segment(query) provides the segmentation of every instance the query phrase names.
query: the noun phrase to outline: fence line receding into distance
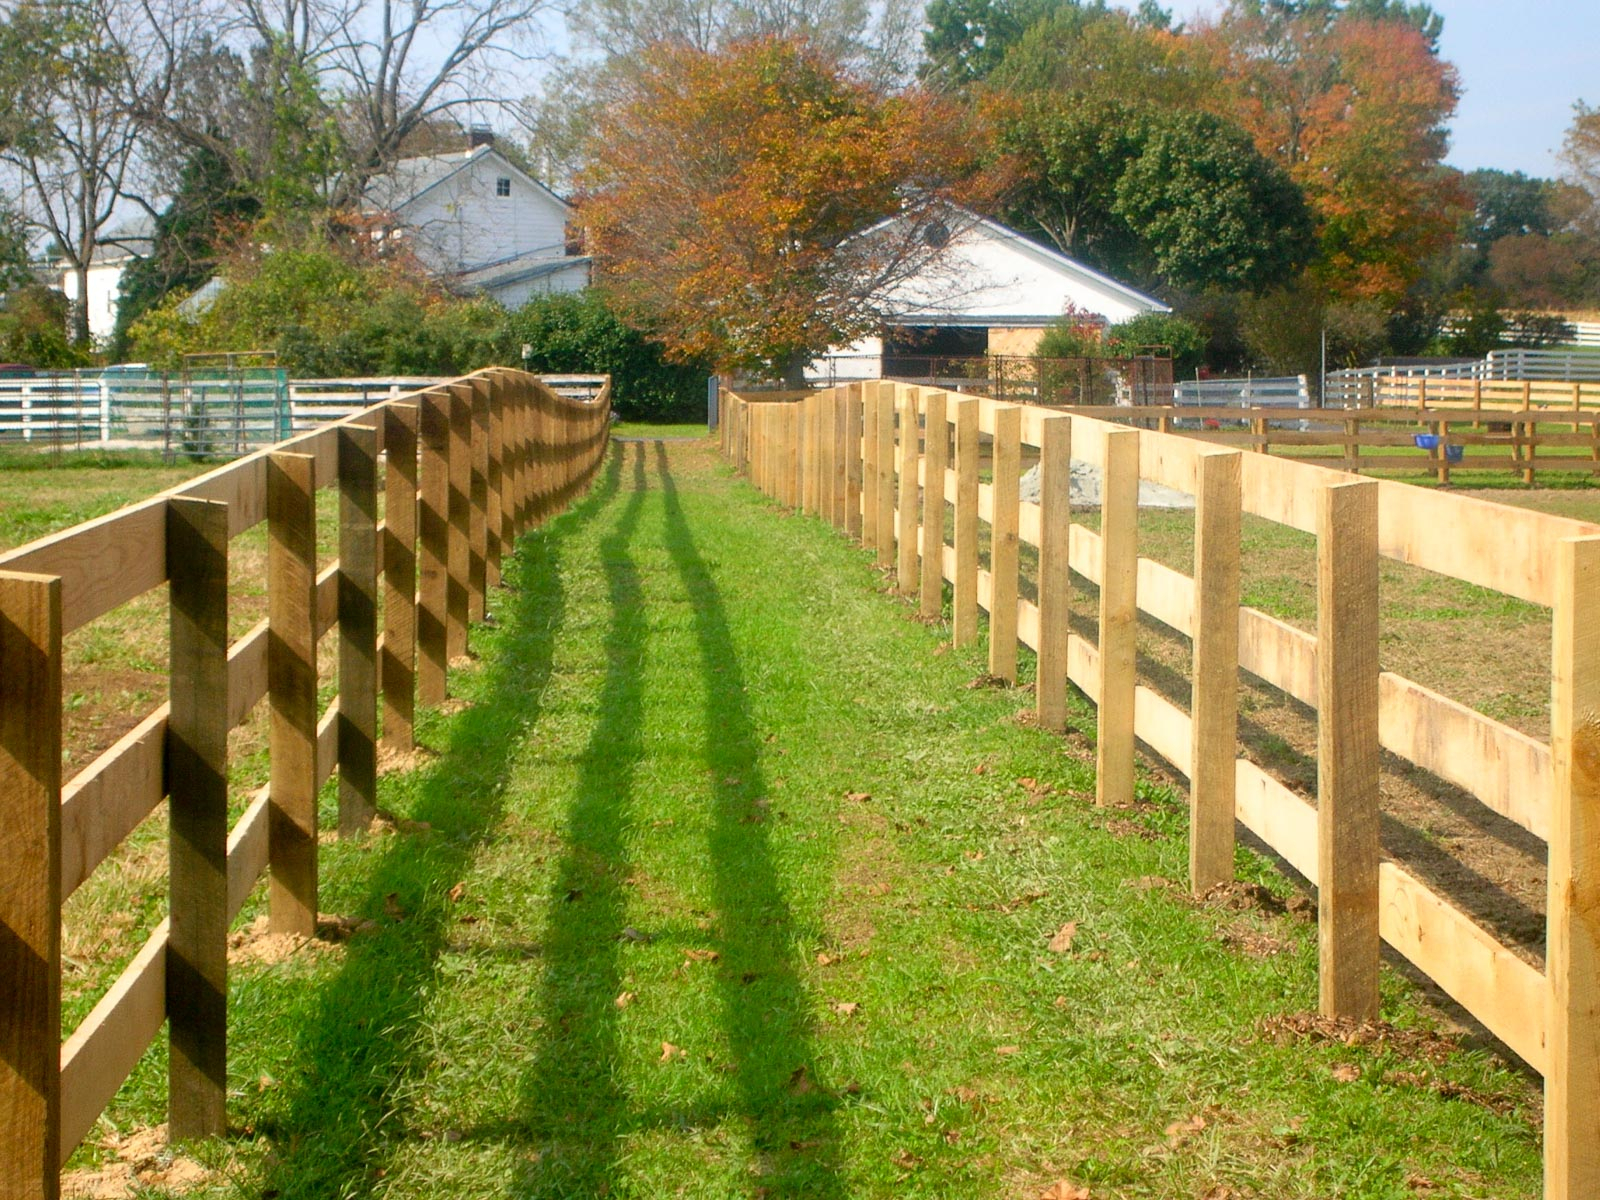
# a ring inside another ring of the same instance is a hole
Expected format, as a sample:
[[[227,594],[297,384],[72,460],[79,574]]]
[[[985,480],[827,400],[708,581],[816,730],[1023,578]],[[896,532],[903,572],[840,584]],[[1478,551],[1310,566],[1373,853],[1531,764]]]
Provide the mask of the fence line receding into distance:
[[[317,792],[337,769],[340,834],[365,830],[374,812],[379,715],[384,747],[411,750],[413,706],[445,700],[447,663],[466,651],[469,623],[484,616],[485,591],[499,582],[501,559],[521,533],[563,509],[587,484],[605,453],[609,431],[610,384],[588,399],[565,397],[521,370],[492,369],[393,399],[246,457],[151,499],[0,555],[0,1031],[0,1193],[45,1198],[59,1195],[59,1171],[166,1021],[170,1037],[169,1126],[173,1139],[225,1132],[228,927],[264,871],[271,874],[270,921],[273,932],[312,935],[317,917]],[[165,798],[169,801],[169,915],[64,1045],[60,1032],[62,903]],[[170,698],[71,780],[62,780],[62,637],[163,585],[168,588]],[[267,617],[238,640],[228,640],[229,542],[265,520]],[[271,707],[270,779],[229,829],[227,736],[266,699]],[[317,571],[316,491],[339,492],[338,560]],[[316,643],[336,629],[339,694],[319,712]]]
[[[1069,680],[1096,704],[1098,800],[1131,799],[1136,741],[1142,741],[1190,780],[1190,886],[1198,892],[1233,878],[1236,818],[1318,888],[1320,1006],[1326,1015],[1364,1020],[1376,1015],[1381,941],[1405,956],[1545,1078],[1545,1195],[1551,1200],[1600,1197],[1600,672],[1600,527],[1575,521],[1070,414],[893,383],[872,382],[828,389],[792,404],[727,397],[721,434],[723,451],[766,493],[858,536],[933,615],[950,583],[954,642],[975,643],[980,609],[990,614],[989,672],[1015,680],[1017,643],[1037,651],[1036,701],[1042,725],[1063,728]],[[1388,557],[1553,610],[1551,739],[1543,743],[1379,666],[1379,561]],[[1385,750],[1460,788],[1548,845],[1547,952],[1543,971],[1516,955],[1466,914],[1379,851],[1379,760]],[[1248,513],[1317,538],[1317,631],[1306,632],[1241,604],[1241,518]],[[1316,711],[1318,784],[1315,806],[1239,753],[1237,694],[1242,668]],[[1138,555],[1137,506],[1141,478],[1193,495],[1196,502],[1192,575]],[[1141,612],[1192,641],[1189,711],[1138,681],[1135,637]],[[1101,471],[1100,532],[1072,519],[1069,462],[1084,459]],[[1099,586],[1097,643],[1069,631],[1071,572]],[[1040,501],[1020,501],[1014,474],[1021,446],[1039,453]],[[1037,604],[1019,595],[1018,542],[1038,547]],[[988,436],[994,483],[980,482],[980,438]],[[979,532],[989,522],[992,570],[980,570]],[[944,542],[948,505],[954,505],[954,545]]]

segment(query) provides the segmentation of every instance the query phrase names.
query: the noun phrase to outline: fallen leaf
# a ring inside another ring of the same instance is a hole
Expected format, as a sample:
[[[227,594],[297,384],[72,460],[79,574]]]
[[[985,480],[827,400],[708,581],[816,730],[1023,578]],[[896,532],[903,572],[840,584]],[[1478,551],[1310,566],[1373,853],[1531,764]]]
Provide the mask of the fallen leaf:
[[[1067,1007],[1068,1002],[1065,996],[1058,995],[1053,1002],[1054,1007],[1058,1009],[1063,1009]]]
[[[815,962],[820,966],[828,966],[832,965],[840,960],[841,956],[827,953],[828,952],[819,952],[816,956]]]
[[[1001,1056],[1009,1056],[1018,1054],[1020,1047],[1016,1045],[1003,1045],[995,1047],[994,1054]]]
[[[1137,880],[1129,881],[1128,885],[1138,891],[1146,891],[1166,889],[1172,886],[1172,881],[1164,876],[1154,875],[1140,876]]]
[[[452,903],[460,901],[464,895],[466,890],[464,882],[459,882],[448,891],[448,898]]]
[[[1018,777],[1015,782],[1019,786],[1026,790],[1031,791],[1035,790],[1037,786],[1037,780],[1033,777]]]
[[[972,774],[977,775],[983,775],[988,773],[991,769],[990,765],[986,763],[980,763],[972,769]]]
[[[688,948],[683,951],[687,959],[699,962],[716,962],[721,958],[718,951],[707,949]]]
[[[963,1103],[970,1104],[978,1098],[980,1093],[975,1089],[962,1085],[948,1089],[947,1093],[954,1096]]]
[[[837,1002],[832,1005],[834,1011],[838,1014],[846,1017],[855,1015],[859,1008],[859,1002]]]
[[[397,892],[392,892],[385,895],[383,903],[385,913],[393,920],[397,922],[405,921],[407,915],[399,903]]]
[[[677,1059],[686,1058],[686,1051],[667,1041],[663,1041],[660,1062],[665,1063]]]
[[[1039,1200],[1092,1200],[1091,1194],[1088,1189],[1062,1180],[1040,1193]]]
[[[1405,1181],[1407,1187],[1414,1191],[1433,1191],[1442,1186],[1430,1178],[1416,1173],[1407,1174]]]
[[[1180,1144],[1190,1136],[1203,1130],[1207,1123],[1203,1115],[1197,1113],[1183,1120],[1174,1122],[1168,1125],[1165,1130],[1169,1145],[1175,1147]]]
[[[617,1009],[621,1010],[627,1008],[636,997],[636,993],[629,991],[624,991],[617,996],[614,1002]]]
[[[959,1130],[952,1129],[948,1129],[943,1132],[943,1138],[947,1144],[954,1145],[959,1143],[962,1135]]]
[[[904,1149],[891,1156],[891,1161],[896,1165],[905,1170],[911,1170],[920,1165],[922,1160]]]
[[[1331,1068],[1331,1074],[1335,1081],[1343,1083],[1355,1082],[1361,1078],[1361,1071],[1359,1067],[1350,1063],[1338,1063]]]
[[[788,1082],[790,1092],[797,1095],[807,1094],[813,1090],[814,1086],[810,1080],[807,1068],[803,1063],[792,1072]]]
[[[1077,931],[1077,924],[1075,920],[1064,923],[1048,943],[1048,949],[1051,953],[1060,954],[1071,952]]]
[[[846,792],[845,799],[855,802],[867,802],[872,800],[872,795],[867,792]]]

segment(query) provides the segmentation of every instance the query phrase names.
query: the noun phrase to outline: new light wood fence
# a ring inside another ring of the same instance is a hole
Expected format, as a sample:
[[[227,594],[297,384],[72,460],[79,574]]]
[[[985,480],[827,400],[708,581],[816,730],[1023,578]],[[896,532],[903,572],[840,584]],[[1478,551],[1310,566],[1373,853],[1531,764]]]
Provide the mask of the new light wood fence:
[[[526,372],[490,369],[443,386],[403,395],[246,458],[144,502],[0,556],[0,1196],[56,1197],[60,1169],[165,1023],[170,1035],[170,1133],[175,1139],[223,1133],[226,1067],[228,927],[264,871],[271,876],[270,921],[273,932],[312,935],[317,917],[317,792],[337,769],[340,834],[364,832],[375,810],[379,712],[384,745],[411,750],[414,706],[445,700],[447,664],[466,650],[470,622],[483,616],[486,590],[498,582],[501,559],[522,532],[559,511],[585,487],[606,452],[610,386],[589,400],[559,396]],[[170,802],[170,915],[63,1046],[60,1027],[62,903],[165,798]],[[62,780],[62,640],[64,635],[165,584],[170,610],[170,698],[73,779]],[[268,525],[267,618],[237,641],[228,641],[229,542],[264,520]],[[227,737],[265,698],[271,707],[270,778],[231,830],[228,826]],[[339,491],[338,561],[317,571],[315,492],[324,487]],[[336,628],[339,694],[324,710],[317,708],[317,642]]]
[[[1545,1078],[1545,1194],[1554,1200],[1600,1197],[1600,527],[1081,417],[897,384],[866,383],[819,392],[796,404],[755,403],[729,396],[722,431],[723,450],[763,491],[858,536],[932,616],[952,585],[954,642],[974,643],[981,609],[990,615],[989,671],[1014,680],[1018,642],[1036,651],[1038,719],[1050,729],[1064,727],[1069,681],[1096,703],[1098,801],[1130,799],[1138,740],[1190,779],[1190,885],[1198,893],[1233,876],[1236,819],[1318,887],[1321,1010],[1358,1020],[1377,1014],[1380,941],[1408,958]],[[1551,740],[1544,744],[1379,666],[1379,559],[1404,562],[1551,608],[1553,621]],[[1547,960],[1541,972],[1379,850],[1379,752],[1388,751],[1459,787],[1548,843]],[[1310,804],[1238,752],[1237,695],[1241,668],[1311,706],[1318,715],[1318,799]],[[1247,513],[1315,535],[1318,553],[1316,633],[1305,632],[1241,604],[1241,515]],[[1144,478],[1196,497],[1193,569],[1188,575],[1138,555],[1137,495]],[[1140,612],[1192,640],[1189,711],[1138,681],[1134,638]],[[1083,458],[1102,471],[1099,533],[1072,519],[1069,461]],[[1069,631],[1072,572],[1098,585],[1097,643]],[[1040,502],[1019,502],[1015,478],[1022,446],[1039,452]],[[1019,596],[1018,542],[1038,547],[1037,604]],[[988,435],[994,483],[979,482],[980,436]],[[980,570],[979,531],[989,522],[991,570]],[[954,545],[944,542],[948,503],[954,506]]]

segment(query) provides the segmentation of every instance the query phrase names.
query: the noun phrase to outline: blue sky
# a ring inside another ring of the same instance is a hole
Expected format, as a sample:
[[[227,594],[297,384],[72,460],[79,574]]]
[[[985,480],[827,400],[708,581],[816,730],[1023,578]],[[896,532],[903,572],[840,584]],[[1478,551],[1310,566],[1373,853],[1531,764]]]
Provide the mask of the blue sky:
[[[1548,177],[1559,172],[1555,159],[1577,99],[1600,106],[1600,0],[1429,0],[1445,20],[1440,53],[1459,70],[1463,93],[1453,125],[1452,149],[1448,161],[1463,169],[1492,167]],[[1212,0],[1179,0],[1171,6],[1181,19],[1214,13],[1221,7]]]

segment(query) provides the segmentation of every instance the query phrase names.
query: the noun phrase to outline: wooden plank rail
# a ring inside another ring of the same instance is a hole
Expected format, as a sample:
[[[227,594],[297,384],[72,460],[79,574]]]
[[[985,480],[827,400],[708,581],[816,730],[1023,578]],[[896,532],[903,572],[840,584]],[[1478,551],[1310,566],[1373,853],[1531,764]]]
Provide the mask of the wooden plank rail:
[[[924,570],[914,579],[903,555],[898,577],[920,590],[923,613],[937,616],[944,582],[954,586],[954,643],[975,643],[978,612],[989,614],[991,669],[1015,661],[992,644],[996,636],[1036,651],[1040,725],[1063,728],[1069,681],[1097,707],[1100,798],[1120,801],[1131,788],[1134,739],[1191,779],[1191,886],[1199,890],[1232,878],[1235,819],[1319,889],[1320,983],[1324,1011],[1358,1018],[1376,1014],[1379,941],[1408,958],[1546,1079],[1546,1197],[1571,1200],[1600,1195],[1600,1000],[1600,649],[1600,526],[1387,481],[1356,481],[1339,466],[1406,464],[1343,447],[1409,444],[1408,424],[1470,448],[1506,444],[1526,478],[1563,447],[1588,447],[1582,468],[1600,471],[1600,395],[1563,385],[1563,410],[1531,386],[1443,386],[1435,379],[1400,407],[1397,393],[1379,389],[1382,407],[1353,410],[1042,409],[884,382],[835,387],[795,402],[723,396],[728,435],[723,449],[757,486],[784,502],[777,480],[809,472],[809,443],[760,437],[792,405],[803,422],[817,405],[844,431],[828,469],[847,482],[838,527],[880,553],[891,524],[904,549],[914,539]],[[1378,666],[1378,562],[1386,557],[1554,610],[1552,740],[1548,745]],[[1378,750],[1383,749],[1458,787],[1550,845],[1549,953],[1542,972],[1378,850]],[[1318,630],[1306,631],[1240,603],[1241,515],[1248,514],[1318,537]],[[1235,702],[1240,670],[1277,688],[1318,715],[1320,797],[1314,805],[1238,752]],[[1141,478],[1197,495],[1194,576],[1138,556],[1134,493]],[[1132,613],[1143,612],[1194,642],[1191,714],[1138,680],[1130,658]],[[1067,463],[1078,458],[1101,470],[1101,535],[1072,520]],[[1069,632],[1069,569],[1100,588],[1100,644]],[[1040,548],[1039,604],[1015,595],[1010,539]],[[1009,429],[1041,458],[1039,503],[1017,497]],[[1153,426],[1195,417],[1250,423],[1249,432],[1162,430]],[[978,483],[979,431],[994,435],[995,483]],[[1324,436],[1341,456],[1301,463],[1290,455]],[[979,570],[977,547],[982,523],[990,523],[993,571]],[[1464,465],[1439,455],[1417,459],[1442,481]],[[1268,456],[1207,448],[1206,439],[1286,452]],[[899,462],[900,505],[879,519]],[[955,546],[945,543],[946,499],[955,504]],[[1328,431],[1274,428],[1288,421],[1331,422]],[[1501,462],[1467,454],[1468,468]]]
[[[169,1118],[174,1137],[217,1134],[225,1127],[227,929],[268,869],[283,884],[273,906],[287,929],[310,934],[316,915],[315,795],[336,772],[340,776],[342,834],[362,832],[375,804],[375,748],[381,687],[383,738],[398,750],[412,748],[415,705],[442,700],[449,638],[464,651],[470,618],[479,617],[514,539],[570,502],[598,471],[609,441],[610,382],[565,396],[524,372],[495,368],[423,393],[397,394],[116,513],[0,554],[0,790],[8,801],[0,910],[0,1063],[0,1190],[47,1199],[59,1196],[59,1172],[165,1023],[170,1028]],[[62,637],[144,594],[170,583],[172,696],[64,785],[60,777]],[[169,795],[172,911],[64,1044],[59,1035],[61,905]],[[272,696],[271,783],[255,793],[231,833],[227,828],[226,737]],[[229,541],[268,520],[267,617],[230,644],[226,634]],[[322,487],[340,495],[339,559],[317,571],[313,495]],[[337,626],[340,692],[319,715],[316,704],[315,644]]]

